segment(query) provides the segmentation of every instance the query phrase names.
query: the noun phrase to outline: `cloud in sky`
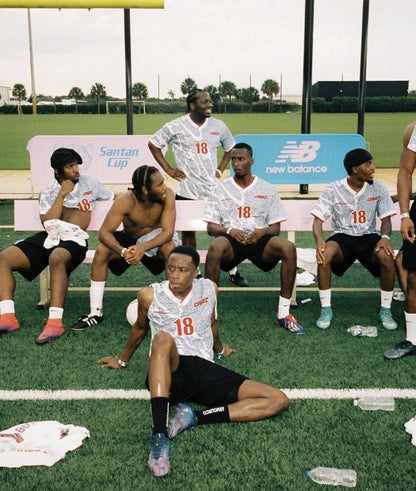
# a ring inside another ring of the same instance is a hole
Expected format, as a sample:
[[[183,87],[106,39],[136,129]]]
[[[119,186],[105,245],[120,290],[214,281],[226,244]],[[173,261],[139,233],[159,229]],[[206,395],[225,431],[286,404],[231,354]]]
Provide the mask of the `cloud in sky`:
[[[282,94],[302,94],[305,0],[238,0],[165,0],[165,9],[134,9],[130,11],[131,23],[132,75],[133,83],[140,81],[147,85],[151,96],[164,98],[171,89],[179,97],[181,82],[189,75],[202,87],[231,79],[240,89],[252,85],[259,89],[265,79],[272,78],[282,83]],[[124,28],[124,13],[122,9],[66,9],[31,9],[36,92],[49,95],[66,95],[73,86],[78,86],[87,94],[95,82],[103,83],[109,96],[125,97]],[[358,80],[360,67],[362,0],[316,0],[314,12],[313,82],[321,80]],[[372,0],[370,4],[368,48],[367,80],[409,80],[409,89],[416,89],[416,66],[409,52],[414,44],[414,21],[416,14],[416,0]],[[29,93],[31,88],[27,9],[1,9],[0,13],[1,29],[0,85],[11,86],[22,82]]]

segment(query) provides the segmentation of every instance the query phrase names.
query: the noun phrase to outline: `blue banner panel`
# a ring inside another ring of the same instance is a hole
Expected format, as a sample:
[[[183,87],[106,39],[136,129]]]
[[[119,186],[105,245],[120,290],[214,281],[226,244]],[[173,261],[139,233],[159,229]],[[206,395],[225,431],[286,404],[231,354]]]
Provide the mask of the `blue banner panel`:
[[[253,174],[273,184],[301,184],[326,183],[343,178],[346,174],[343,164],[343,160],[346,153],[355,148],[366,148],[365,141],[361,135],[355,134],[240,134],[235,137],[236,141],[248,143],[253,149],[254,164],[252,170]]]

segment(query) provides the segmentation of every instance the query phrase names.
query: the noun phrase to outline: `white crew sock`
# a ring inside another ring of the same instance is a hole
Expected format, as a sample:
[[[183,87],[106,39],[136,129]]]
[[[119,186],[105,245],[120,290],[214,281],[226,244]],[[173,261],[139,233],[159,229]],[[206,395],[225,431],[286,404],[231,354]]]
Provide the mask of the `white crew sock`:
[[[15,305],[13,300],[2,300],[4,301],[0,301],[0,314],[13,313],[14,315],[15,311]]]
[[[105,286],[106,282],[104,281],[95,281],[91,280],[90,293],[90,314],[92,315],[103,316],[103,299]]]
[[[50,307],[49,310],[49,319],[62,319],[63,315],[63,308],[54,307]]]
[[[319,290],[319,296],[321,304],[321,307],[331,307],[331,289],[326,289],[328,290]]]
[[[392,300],[393,296],[393,291],[385,291],[381,290],[381,307],[382,307],[390,309],[391,307]]]
[[[414,345],[416,345],[416,314],[414,313],[409,313],[405,312],[406,328],[406,340],[411,342]]]
[[[289,315],[290,303],[291,300],[283,297],[279,295],[278,312],[278,318],[281,319],[285,318]]]

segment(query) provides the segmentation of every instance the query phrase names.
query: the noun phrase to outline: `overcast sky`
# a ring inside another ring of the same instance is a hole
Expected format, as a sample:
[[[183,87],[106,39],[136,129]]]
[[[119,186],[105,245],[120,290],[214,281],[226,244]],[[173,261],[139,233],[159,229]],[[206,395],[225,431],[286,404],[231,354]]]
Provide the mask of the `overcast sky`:
[[[282,83],[282,94],[302,94],[304,25],[305,0],[165,0],[165,9],[131,9],[132,81],[145,83],[152,97],[158,97],[158,79],[160,98],[166,97],[169,90],[180,96],[180,83],[189,75],[201,87],[227,80],[233,81],[239,89],[251,85],[260,90],[263,80],[270,78]],[[110,96],[125,98],[124,18],[123,9],[65,9],[31,9],[36,94],[66,95],[72,87],[78,86],[87,94],[95,82],[102,83]],[[416,64],[413,51],[415,40],[416,0],[370,0],[368,47],[367,80],[409,80],[409,89],[416,89]],[[362,0],[315,0],[313,59],[313,83],[324,80],[358,80],[360,67]],[[30,94],[31,84],[27,9],[0,9],[0,85],[12,87],[16,83],[23,83]]]

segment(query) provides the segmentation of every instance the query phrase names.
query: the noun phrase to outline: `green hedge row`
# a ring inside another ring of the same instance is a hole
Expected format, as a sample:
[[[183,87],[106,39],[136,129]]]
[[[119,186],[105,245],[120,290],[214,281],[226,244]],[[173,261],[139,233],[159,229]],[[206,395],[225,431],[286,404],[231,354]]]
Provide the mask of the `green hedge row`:
[[[411,112],[416,111],[416,97],[409,96],[399,97],[382,97],[366,98],[365,111],[370,112]],[[358,108],[358,97],[334,97],[332,101],[327,101],[323,98],[312,98],[312,111],[316,113],[356,113]],[[73,105],[48,104],[36,106],[38,114],[73,114],[77,112],[81,114],[97,114],[98,108],[97,103],[82,103],[77,106]],[[233,101],[228,103],[223,102],[214,104],[214,113],[245,113],[249,112],[264,113],[269,112],[269,105],[268,101],[263,100],[250,105]],[[146,102],[146,113],[150,114],[163,113],[169,114],[186,113],[187,109],[184,101],[176,101]],[[300,104],[283,101],[282,103],[274,101],[270,108],[270,112],[276,113],[296,112],[301,110]],[[120,102],[109,107],[111,113],[126,114],[126,103]],[[17,114],[17,106],[5,105],[0,107],[0,114]],[[33,109],[31,105],[21,106],[23,114],[31,114]],[[133,114],[142,113],[143,107],[133,103]],[[100,105],[100,114],[106,114],[106,105],[104,101]]]
[[[97,114],[98,110],[98,103],[82,103],[77,106],[73,105],[47,104],[38,105],[37,110],[38,114],[73,114],[76,112],[79,114]],[[268,112],[269,106],[267,101],[254,102],[251,107],[247,104],[234,102],[228,103],[214,104],[213,109],[215,113],[233,113],[256,112]],[[150,114],[163,113],[170,113],[175,114],[187,112],[187,107],[185,101],[168,101],[156,102],[150,101],[146,103],[146,113]],[[271,112],[295,112],[300,110],[300,106],[296,103],[284,102],[281,104],[274,101],[271,107]],[[113,114],[126,114],[126,104],[123,102],[109,104],[109,111]],[[18,107],[14,105],[5,105],[0,107],[0,113],[7,114],[18,114]],[[25,105],[21,107],[23,114],[32,114],[32,105]],[[133,114],[143,113],[143,107],[133,103]],[[100,114],[106,114],[106,105],[104,101],[100,105]]]
[[[416,97],[409,96],[395,97],[382,96],[380,97],[372,97],[366,98],[365,105],[366,112],[409,112],[416,111]],[[359,102],[358,97],[333,97],[332,101],[327,101],[323,98],[312,98],[312,111],[318,113],[339,113],[343,112],[348,113],[353,113],[357,112]]]

